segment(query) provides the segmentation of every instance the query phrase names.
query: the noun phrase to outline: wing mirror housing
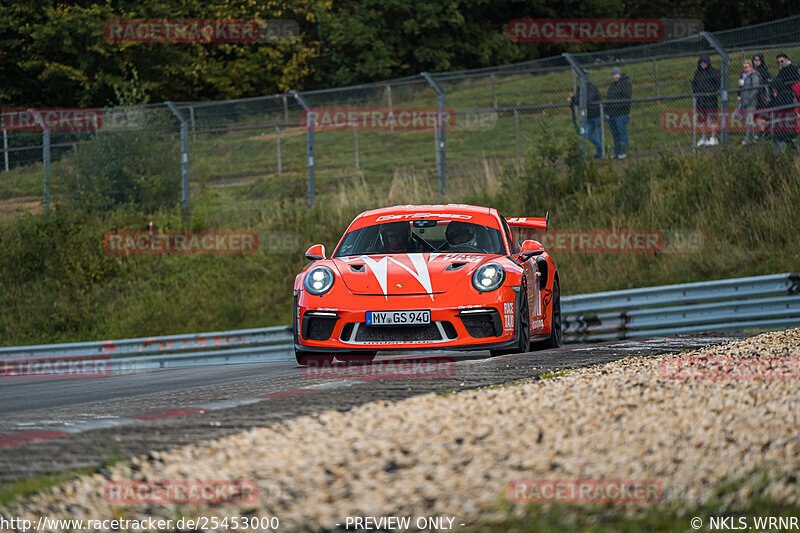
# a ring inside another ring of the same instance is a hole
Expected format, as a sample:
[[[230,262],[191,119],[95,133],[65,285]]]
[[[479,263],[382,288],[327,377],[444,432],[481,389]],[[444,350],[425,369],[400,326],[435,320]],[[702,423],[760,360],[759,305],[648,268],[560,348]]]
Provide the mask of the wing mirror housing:
[[[306,258],[313,261],[325,259],[325,249],[324,245],[320,244],[315,244],[309,248],[305,253]]]
[[[522,245],[518,258],[520,262],[524,262],[530,259],[531,257],[536,256],[543,254],[545,250],[542,244],[537,241],[533,240],[525,240]]]

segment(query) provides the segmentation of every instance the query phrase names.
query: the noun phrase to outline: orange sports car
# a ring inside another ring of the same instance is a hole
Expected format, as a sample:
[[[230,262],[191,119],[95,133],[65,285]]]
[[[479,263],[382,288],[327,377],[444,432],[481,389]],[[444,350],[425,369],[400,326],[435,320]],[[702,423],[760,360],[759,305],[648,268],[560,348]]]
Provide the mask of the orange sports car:
[[[305,256],[312,261],[295,279],[293,324],[296,359],[301,366],[312,360],[370,361],[378,350],[448,349],[457,350],[490,350],[492,355],[558,347],[562,339],[559,274],[553,259],[539,242],[527,239],[519,246],[514,242],[510,226],[547,229],[548,217],[504,219],[494,208],[450,204],[446,205],[402,205],[363,212],[352,221],[329,259],[322,244],[309,247]]]

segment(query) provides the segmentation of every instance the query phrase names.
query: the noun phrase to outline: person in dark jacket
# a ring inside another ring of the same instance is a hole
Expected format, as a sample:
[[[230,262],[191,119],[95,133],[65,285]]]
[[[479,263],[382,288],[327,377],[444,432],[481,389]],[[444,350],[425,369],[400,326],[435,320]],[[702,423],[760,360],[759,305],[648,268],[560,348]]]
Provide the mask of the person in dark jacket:
[[[800,82],[800,76],[797,69],[793,66],[786,55],[782,53],[776,56],[779,63],[779,70],[772,82],[771,87],[772,97],[771,108],[790,105],[794,102],[793,85]],[[794,111],[791,107],[773,111],[774,119],[772,123],[772,140],[774,149],[784,149],[794,136]]]
[[[764,54],[755,54],[752,59],[752,64],[759,77],[761,88],[758,99],[757,109],[762,110],[769,107],[770,97],[770,91],[769,87],[772,81],[772,78],[763,55]],[[758,112],[754,118],[757,123],[760,138],[766,138],[766,130],[768,113]]]
[[[613,67],[612,72],[612,81],[607,94],[606,117],[611,131],[614,143],[614,159],[625,159],[629,142],[627,128],[630,117],[632,90],[632,85],[627,75],[623,73],[619,67]]]
[[[602,125],[600,114],[600,102],[601,98],[599,90],[595,84],[587,79],[587,109],[586,132],[587,139],[596,147],[595,158],[598,159],[602,157],[602,146],[600,138],[600,129]],[[567,98],[573,110],[574,117],[574,109],[580,105],[580,85],[574,94]]]
[[[702,54],[698,60],[698,65],[692,83],[692,90],[696,100],[696,120],[701,130],[701,138],[697,145],[701,146],[708,145],[717,145],[716,133],[718,110],[718,93],[720,89],[721,76],[719,71],[712,66],[708,54]],[[706,140],[706,132],[707,126],[711,131],[710,139]]]
[[[752,64],[754,69],[758,75],[763,90],[759,92],[759,101],[758,103],[760,108],[764,108],[768,106],[769,100],[769,86],[772,81],[771,75],[764,59],[763,54],[755,54],[752,59]]]

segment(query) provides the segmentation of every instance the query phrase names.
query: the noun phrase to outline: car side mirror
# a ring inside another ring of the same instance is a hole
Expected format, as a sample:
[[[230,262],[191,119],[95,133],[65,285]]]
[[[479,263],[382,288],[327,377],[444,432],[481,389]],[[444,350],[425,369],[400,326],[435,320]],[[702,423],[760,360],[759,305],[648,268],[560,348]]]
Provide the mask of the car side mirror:
[[[522,245],[520,252],[518,256],[520,262],[524,262],[531,258],[531,257],[543,254],[545,250],[542,244],[537,241],[533,240],[525,240]]]
[[[318,260],[325,259],[325,249],[324,245],[320,244],[315,244],[309,248],[305,253],[305,257],[310,260],[314,261]]]

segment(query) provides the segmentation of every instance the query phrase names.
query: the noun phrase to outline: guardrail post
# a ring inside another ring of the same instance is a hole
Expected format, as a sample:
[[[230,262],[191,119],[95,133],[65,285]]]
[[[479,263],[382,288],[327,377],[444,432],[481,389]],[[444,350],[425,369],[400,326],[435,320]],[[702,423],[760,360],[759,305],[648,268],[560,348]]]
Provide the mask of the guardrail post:
[[[439,182],[439,194],[443,196],[446,191],[446,128],[442,126],[442,120],[443,116],[446,112],[446,94],[429,73],[422,71],[421,75],[428,83],[438,95],[438,108],[439,110],[437,123],[435,127],[435,137],[437,137],[438,170]]]
[[[563,53],[562,55],[571,66],[580,88],[579,107],[578,132],[580,137],[581,151],[584,161],[587,160],[586,138],[587,114],[587,108],[588,74],[578,63],[571,54]]]
[[[727,145],[729,140],[728,131],[727,118],[729,103],[729,59],[726,51],[715,37],[710,32],[699,32],[717,52],[721,56],[720,81],[720,92],[721,96],[720,103],[721,116],[720,133],[720,141],[723,145]]]
[[[50,199],[50,165],[51,161],[50,138],[50,130],[46,125],[41,115],[37,110],[28,108],[28,112],[33,116],[35,120],[42,128],[42,140],[43,170],[43,211],[46,215],[49,211]]]
[[[182,193],[181,204],[184,211],[188,211],[190,204],[189,177],[189,172],[188,167],[189,163],[188,152],[188,122],[183,116],[177,108],[171,101],[164,102],[180,123],[181,147],[181,187]]]
[[[314,150],[315,146],[314,129],[314,123],[312,115],[308,112],[312,109],[307,103],[300,93],[295,90],[291,90],[290,94],[295,97],[306,112],[307,146],[307,207],[313,207],[315,198],[315,157]]]

